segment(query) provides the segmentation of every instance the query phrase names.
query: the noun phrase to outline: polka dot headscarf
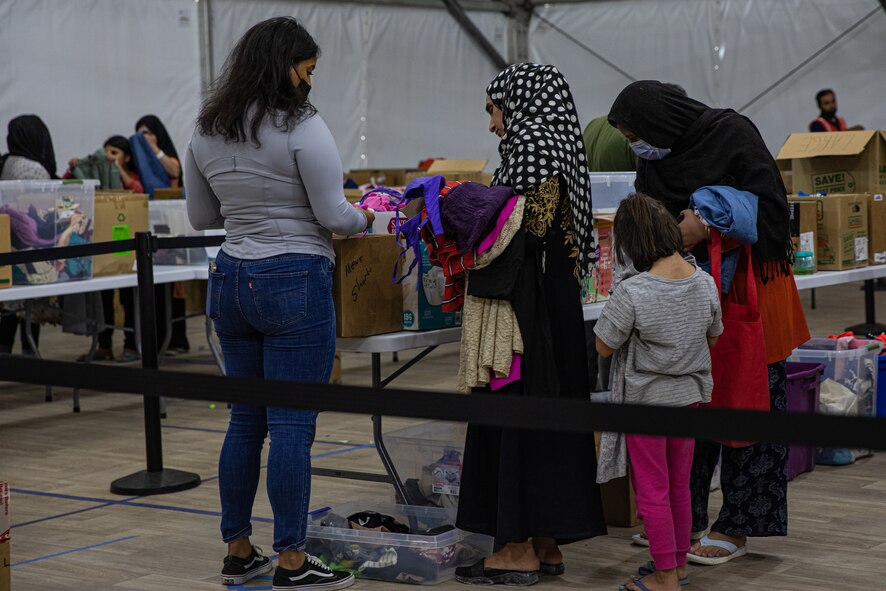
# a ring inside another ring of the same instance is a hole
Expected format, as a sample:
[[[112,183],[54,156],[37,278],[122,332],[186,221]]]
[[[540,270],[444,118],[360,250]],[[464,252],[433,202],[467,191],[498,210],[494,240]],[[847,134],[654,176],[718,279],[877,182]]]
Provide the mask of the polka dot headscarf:
[[[593,268],[596,258],[592,232],[591,194],[586,156],[574,101],[566,79],[555,67],[528,63],[511,65],[499,74],[487,88],[487,93],[495,106],[502,110],[505,133],[500,144],[499,151],[502,161],[494,176],[493,183],[512,187],[516,192],[522,192],[558,174],[567,193],[574,219],[581,274],[589,274]]]

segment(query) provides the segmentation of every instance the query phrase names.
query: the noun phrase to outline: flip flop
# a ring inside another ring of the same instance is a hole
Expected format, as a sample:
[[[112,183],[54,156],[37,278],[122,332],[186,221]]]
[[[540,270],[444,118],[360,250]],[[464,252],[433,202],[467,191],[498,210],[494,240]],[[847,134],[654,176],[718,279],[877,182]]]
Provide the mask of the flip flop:
[[[650,560],[644,565],[638,568],[638,574],[643,577],[653,574],[656,570],[654,563],[654,561]],[[681,586],[685,586],[689,584],[689,577],[685,577],[678,580]]]
[[[746,546],[738,547],[730,542],[726,541],[712,539],[705,535],[699,541],[701,547],[716,547],[721,548],[730,553],[726,556],[712,557],[706,557],[695,555],[690,552],[687,556],[688,561],[698,564],[707,565],[718,565],[723,564],[735,558],[743,556],[747,554],[747,550]]]
[[[639,579],[634,579],[634,585],[641,591],[652,591]],[[618,591],[630,591],[624,583],[619,587]]]

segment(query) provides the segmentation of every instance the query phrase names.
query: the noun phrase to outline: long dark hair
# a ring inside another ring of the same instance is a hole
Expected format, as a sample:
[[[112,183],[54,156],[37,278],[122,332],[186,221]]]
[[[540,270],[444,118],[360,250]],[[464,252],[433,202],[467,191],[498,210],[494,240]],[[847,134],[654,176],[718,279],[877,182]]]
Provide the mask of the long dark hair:
[[[109,138],[104,142],[103,146],[111,146],[121,150],[129,158],[128,162],[124,161],[124,165],[129,171],[138,175],[139,173],[136,160],[133,156],[131,145],[128,139],[123,136],[115,135]]]
[[[625,254],[638,271],[648,271],[657,260],[682,252],[683,248],[681,232],[675,220],[663,205],[651,197],[642,193],[633,193],[620,203],[614,219],[613,231],[619,262],[624,263]]]
[[[157,138],[158,148],[168,156],[179,160],[177,152],[169,134],[165,126],[157,116],[150,114],[142,117],[136,122],[135,129],[136,133],[143,126],[147,127]]]
[[[20,156],[39,163],[44,167],[51,178],[58,179],[56,171],[57,166],[52,139],[49,130],[40,117],[31,114],[18,116],[9,122],[8,127],[7,145],[9,153],[0,158],[0,171],[10,155]]]
[[[220,135],[229,141],[244,142],[250,139],[259,148],[258,131],[265,117],[270,117],[278,128],[287,131],[300,121],[317,112],[304,92],[293,86],[290,76],[290,68],[301,62],[319,56],[320,49],[309,33],[293,17],[277,17],[256,24],[243,35],[227,59],[222,74],[216,81],[211,94],[204,103],[197,121],[200,132],[208,136]]]

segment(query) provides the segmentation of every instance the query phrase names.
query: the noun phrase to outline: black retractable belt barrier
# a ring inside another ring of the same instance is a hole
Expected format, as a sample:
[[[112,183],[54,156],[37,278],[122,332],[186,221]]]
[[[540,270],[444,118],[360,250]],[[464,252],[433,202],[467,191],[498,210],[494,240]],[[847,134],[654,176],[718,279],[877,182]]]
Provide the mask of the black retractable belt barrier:
[[[166,371],[155,371],[109,366],[88,367],[78,363],[0,356],[0,380],[67,387],[76,386],[101,391],[138,394],[148,397],[170,396],[183,399],[352,413],[467,422],[493,426],[563,432],[586,433],[602,431],[691,438],[706,440],[748,441],[886,450],[886,418],[831,416],[809,413],[766,412],[703,408],[680,408],[619,404],[593,403],[587,400],[487,394],[462,394],[278,381]]]
[[[159,398],[154,396],[144,396],[145,433],[147,469],[113,481],[110,488],[112,493],[123,495],[149,495],[175,492],[189,489],[198,486],[202,480],[198,474],[171,469],[164,469],[163,464]],[[142,361],[142,369],[148,371],[157,371],[159,366],[157,343],[156,312],[156,303],[154,299],[153,264],[153,253],[156,247],[156,239],[148,232],[137,232],[135,242],[140,310]]]

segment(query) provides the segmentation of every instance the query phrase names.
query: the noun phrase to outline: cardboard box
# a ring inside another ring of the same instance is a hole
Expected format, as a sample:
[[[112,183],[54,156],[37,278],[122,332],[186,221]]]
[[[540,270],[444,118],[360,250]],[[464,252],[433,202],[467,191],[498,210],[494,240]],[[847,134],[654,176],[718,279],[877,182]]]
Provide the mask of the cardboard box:
[[[148,198],[146,194],[103,192],[95,194],[95,207],[94,242],[105,242],[115,240],[127,240],[135,237],[136,232],[148,230]],[[93,262],[93,277],[133,273],[135,258],[135,251],[125,251],[121,252],[95,256]]]
[[[334,363],[329,383],[334,385],[338,385],[342,383],[342,374],[341,355],[341,351],[335,351]]]
[[[431,165],[427,171],[422,171],[413,173],[406,175],[406,184],[417,178],[440,175],[444,176],[447,181],[468,181],[481,183],[487,185],[491,184],[492,174],[483,172],[489,160],[436,160]]]
[[[806,251],[813,253],[814,270],[818,271],[817,240],[817,232],[818,219],[816,202],[800,199],[792,194],[789,199],[791,237],[795,252]]]
[[[352,180],[359,186],[370,184],[377,186],[396,187],[404,186],[409,183],[406,180],[407,174],[414,173],[418,169],[410,168],[389,168],[385,169],[354,169],[344,174],[344,180]]]
[[[866,267],[868,263],[868,196],[863,194],[834,194],[825,196],[800,197],[799,199],[816,202],[817,230],[817,241],[816,258],[819,271],[832,271]]]
[[[874,265],[886,264],[886,200],[883,193],[870,194],[868,205],[869,256],[869,264]]]
[[[337,263],[335,268],[333,285],[338,337],[362,337],[402,330],[403,291],[401,286],[393,283],[392,277],[399,258],[400,249],[393,237],[389,235],[370,236],[360,238],[336,238],[333,243]]]
[[[11,569],[10,546],[10,528],[9,505],[9,487],[8,483],[0,481],[0,591],[11,591]]]
[[[158,188],[154,190],[153,197],[154,200],[160,200],[183,199],[183,190],[180,186],[179,188]]]
[[[352,204],[356,204],[360,202],[364,194],[363,190],[357,189],[344,189],[344,194],[347,201]]]
[[[637,515],[636,496],[630,479],[631,475],[631,468],[628,464],[626,475],[600,485],[601,497],[605,522],[608,526],[629,528],[638,526],[641,522]],[[601,433],[595,433],[595,444],[598,456]]]
[[[402,313],[402,326],[404,330],[412,331],[429,330],[458,326],[461,322],[461,312],[443,312],[442,305],[444,294],[444,277],[442,268],[430,264],[427,246],[422,241],[421,246],[422,260],[402,283],[403,304]],[[403,260],[403,270],[409,269],[415,256],[414,251],[409,249]]]
[[[12,251],[11,242],[11,235],[10,216],[7,214],[0,214],[0,253],[9,253]],[[0,288],[7,288],[12,286],[12,265],[0,267]]]
[[[593,230],[596,246],[597,264],[593,274],[582,279],[583,303],[594,303],[603,302],[609,299],[609,292],[612,286],[613,274],[615,267],[613,244],[613,229],[612,216],[602,216],[593,218]]]
[[[409,219],[401,212],[375,212],[375,219],[370,229],[370,233],[375,234],[390,234],[392,235],[396,233],[396,225],[395,216],[399,216],[401,225]]]
[[[872,131],[809,133],[796,133],[789,136],[776,157],[778,162],[791,161],[792,192],[819,193],[833,194],[886,193],[886,131]]]

